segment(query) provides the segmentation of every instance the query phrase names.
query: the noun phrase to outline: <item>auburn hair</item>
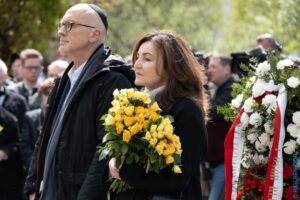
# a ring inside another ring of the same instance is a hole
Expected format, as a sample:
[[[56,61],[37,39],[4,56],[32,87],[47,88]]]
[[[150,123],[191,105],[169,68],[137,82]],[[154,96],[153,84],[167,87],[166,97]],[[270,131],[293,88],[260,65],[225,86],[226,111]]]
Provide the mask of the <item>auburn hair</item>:
[[[167,75],[167,79],[165,87],[160,93],[156,95],[155,99],[164,110],[170,110],[175,101],[182,97],[187,97],[194,101],[198,105],[202,112],[204,117],[206,118],[208,113],[209,103],[208,97],[203,84],[204,70],[203,66],[200,65],[187,44],[187,43],[182,37],[175,33],[170,31],[162,30],[163,31],[158,31],[147,33],[140,38],[136,43],[133,49],[132,56],[132,62],[134,66],[137,59],[137,54],[140,47],[143,43],[152,41],[158,52],[158,59],[164,70]]]

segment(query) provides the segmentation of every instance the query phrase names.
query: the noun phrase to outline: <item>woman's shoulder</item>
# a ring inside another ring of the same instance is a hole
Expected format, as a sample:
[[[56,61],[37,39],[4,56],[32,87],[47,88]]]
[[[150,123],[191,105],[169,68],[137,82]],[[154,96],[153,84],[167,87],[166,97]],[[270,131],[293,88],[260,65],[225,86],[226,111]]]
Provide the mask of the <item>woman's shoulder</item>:
[[[186,97],[182,97],[175,101],[175,102],[171,109],[171,113],[175,113],[174,114],[178,113],[182,114],[185,113],[193,114],[197,114],[201,112],[200,109],[195,100],[190,99],[192,98]]]

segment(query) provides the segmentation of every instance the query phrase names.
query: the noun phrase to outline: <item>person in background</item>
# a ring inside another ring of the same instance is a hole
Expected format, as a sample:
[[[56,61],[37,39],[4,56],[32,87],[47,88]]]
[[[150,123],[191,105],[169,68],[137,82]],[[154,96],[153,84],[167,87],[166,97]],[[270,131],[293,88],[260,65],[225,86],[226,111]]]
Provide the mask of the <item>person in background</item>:
[[[211,170],[212,180],[211,190],[209,196],[209,200],[216,200],[222,196],[222,192],[224,188],[225,183],[224,162],[224,141],[228,131],[232,123],[225,121],[222,115],[217,114],[217,107],[229,103],[232,99],[231,95],[232,87],[234,80],[231,74],[231,59],[232,58],[216,54],[213,54],[210,58],[207,72],[208,78],[217,88],[213,96],[211,96],[211,107],[210,111],[209,120],[207,124],[208,140],[208,151],[205,166]]]
[[[29,110],[32,110],[40,107],[40,100],[37,94],[39,85],[38,83],[38,79],[39,75],[43,69],[43,58],[41,54],[41,53],[34,49],[24,49],[20,54],[21,61],[22,65],[22,72],[23,80],[20,82],[16,84],[16,86],[10,88],[10,89],[23,96],[28,104]]]
[[[21,200],[21,195],[20,188],[21,190],[22,167],[20,160],[18,145],[18,125],[15,117],[11,113],[1,106],[0,107],[0,178],[0,194],[1,200]]]
[[[170,199],[177,199],[188,200],[201,199],[200,178],[200,163],[205,157],[207,146],[205,123],[205,118],[207,110],[207,101],[202,78],[203,69],[199,64],[185,41],[178,35],[169,31],[158,31],[148,33],[142,36],[136,43],[133,50],[132,59],[136,76],[135,83],[138,86],[143,86],[148,89],[153,100],[157,101],[164,114],[173,116],[175,132],[180,138],[183,152],[182,157],[182,174],[174,174],[170,168],[164,169],[158,174],[152,172],[146,173],[145,169],[137,164],[129,164],[124,163],[120,169],[115,168],[114,158],[109,161],[109,176],[114,178],[121,179],[134,188],[117,194],[115,199],[120,200]]]
[[[13,80],[8,76],[8,69],[6,64],[0,59],[0,72],[1,70],[0,75],[1,77],[0,78],[3,82],[5,86],[10,87],[14,86],[15,84]]]
[[[63,60],[57,60],[53,61],[48,67],[48,70],[47,77],[51,77],[55,78],[61,73],[65,71],[69,64],[67,61]]]
[[[15,86],[15,84],[7,84],[8,75],[7,74],[7,67],[5,63],[0,59],[0,105],[10,112],[14,115],[17,121],[18,125],[18,127],[19,131],[23,124],[23,119],[24,115],[28,108],[25,99],[20,95],[14,92],[9,90],[9,86]]]
[[[267,33],[257,36],[256,41],[257,46],[261,46],[264,50],[270,50],[277,53],[281,53],[282,51],[282,47],[278,41],[270,34],[268,33]]]
[[[59,52],[67,58],[70,64],[62,76],[56,79],[48,100],[49,106],[45,119],[41,134],[36,144],[24,189],[25,193],[30,199],[49,200],[91,200],[106,199],[106,192],[100,181],[100,177],[93,175],[98,173],[95,166],[99,164],[99,155],[97,152],[97,146],[101,143],[105,133],[104,127],[100,121],[100,117],[107,113],[113,99],[113,90],[132,87],[127,77],[120,73],[115,72],[104,64],[105,59],[109,56],[104,47],[104,42],[106,37],[108,26],[107,18],[102,9],[94,4],[79,3],[68,9],[59,24],[57,32],[60,38],[59,47]],[[95,184],[90,184],[89,179],[90,177],[96,180]]]
[[[11,56],[10,61],[11,59],[11,69],[12,75],[14,82],[17,82],[15,83],[22,81],[22,65],[20,55],[17,53],[13,53]]]
[[[48,97],[51,91],[53,86],[54,78],[50,77],[49,77],[40,83],[39,94],[41,98],[41,108],[36,109],[29,111],[25,113],[23,126],[21,130],[20,139],[20,145],[21,157],[24,165],[27,170],[29,169],[30,164],[32,155],[34,150],[35,144],[38,138],[41,131],[42,126],[44,122],[45,116],[48,107],[47,100],[48,102]]]

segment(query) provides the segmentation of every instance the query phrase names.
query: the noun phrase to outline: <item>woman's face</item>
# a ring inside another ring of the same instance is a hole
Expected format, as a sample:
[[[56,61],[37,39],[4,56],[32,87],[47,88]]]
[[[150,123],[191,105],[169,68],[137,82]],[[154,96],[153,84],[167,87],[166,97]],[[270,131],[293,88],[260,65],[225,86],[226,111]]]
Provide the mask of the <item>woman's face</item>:
[[[137,53],[137,57],[135,62],[134,65],[134,69],[136,77],[135,80],[135,84],[139,86],[143,86],[150,90],[152,90],[165,84],[166,82],[166,76],[162,66],[159,61],[159,56],[158,51],[156,47],[152,41],[147,41],[142,44],[139,49]]]

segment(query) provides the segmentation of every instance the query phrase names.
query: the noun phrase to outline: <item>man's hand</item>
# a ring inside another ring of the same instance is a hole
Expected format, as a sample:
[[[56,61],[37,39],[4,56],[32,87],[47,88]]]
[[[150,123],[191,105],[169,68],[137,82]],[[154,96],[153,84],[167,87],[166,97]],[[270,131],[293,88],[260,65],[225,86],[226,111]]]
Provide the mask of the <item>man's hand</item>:
[[[112,158],[111,160],[110,158],[109,164],[109,168],[110,174],[113,178],[120,179],[119,173],[119,169],[117,168],[116,167],[116,163],[114,158]]]
[[[0,162],[7,159],[7,155],[5,151],[1,150],[0,151]]]
[[[35,200],[35,193],[33,193],[29,195],[29,200]]]

